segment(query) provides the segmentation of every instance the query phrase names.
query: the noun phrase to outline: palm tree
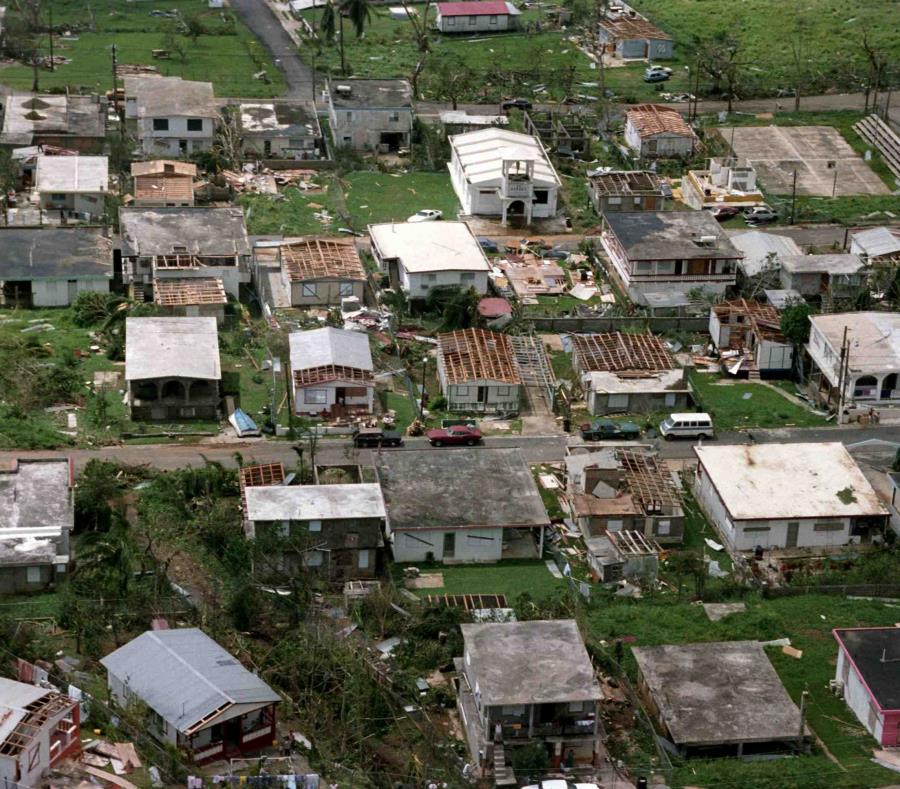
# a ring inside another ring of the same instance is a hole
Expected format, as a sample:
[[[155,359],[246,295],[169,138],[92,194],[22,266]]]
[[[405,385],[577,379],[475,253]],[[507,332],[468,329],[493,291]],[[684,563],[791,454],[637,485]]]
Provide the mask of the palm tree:
[[[341,64],[341,73],[347,74],[344,45],[343,19],[346,13],[354,27],[357,38],[361,38],[370,19],[371,14],[368,0],[330,0],[323,8],[322,16],[319,23],[319,31],[325,39],[330,41],[334,39],[337,25],[337,32],[339,41]]]

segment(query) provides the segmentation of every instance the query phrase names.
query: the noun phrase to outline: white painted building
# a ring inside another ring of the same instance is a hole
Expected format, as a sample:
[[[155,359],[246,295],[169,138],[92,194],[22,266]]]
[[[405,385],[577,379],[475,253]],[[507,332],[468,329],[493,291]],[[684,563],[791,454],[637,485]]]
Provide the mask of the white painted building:
[[[504,225],[513,216],[522,217],[527,225],[535,218],[549,218],[557,215],[557,196],[561,181],[539,139],[533,136],[498,128],[486,128],[480,130],[451,136],[449,140],[451,148],[451,160],[448,164],[453,186],[462,206],[462,213],[467,215],[500,216]]]
[[[693,448],[699,462],[695,483],[695,494],[701,507],[730,549],[738,551],[752,550],[758,546],[775,549],[829,549],[849,544],[869,542],[887,526],[888,513],[878,496],[842,443],[817,443],[730,445],[704,445]]]
[[[92,221],[101,218],[106,212],[105,198],[109,191],[108,157],[104,156],[38,156],[36,161],[35,188],[39,196],[39,206],[46,211],[58,212],[68,218]]]

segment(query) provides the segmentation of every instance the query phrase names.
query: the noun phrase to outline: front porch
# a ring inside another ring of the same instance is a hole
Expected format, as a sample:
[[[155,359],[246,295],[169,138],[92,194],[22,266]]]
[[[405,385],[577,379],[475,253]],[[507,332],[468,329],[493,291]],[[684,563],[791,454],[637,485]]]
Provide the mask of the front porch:
[[[191,732],[187,737],[179,735],[180,744],[188,753],[195,764],[204,764],[254,753],[273,744],[276,737],[276,722],[275,705],[271,704],[261,708]]]

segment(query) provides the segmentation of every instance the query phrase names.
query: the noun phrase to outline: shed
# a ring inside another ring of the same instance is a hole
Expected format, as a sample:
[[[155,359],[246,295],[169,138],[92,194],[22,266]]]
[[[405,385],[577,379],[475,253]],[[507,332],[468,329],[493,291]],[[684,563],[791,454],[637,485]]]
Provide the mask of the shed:
[[[625,114],[625,127],[624,134],[625,142],[638,158],[680,158],[690,156],[697,142],[696,135],[691,127],[677,110],[657,104],[639,104],[628,109]]]
[[[674,43],[673,38],[642,17],[621,16],[617,18],[607,18],[600,21],[598,34],[601,44],[615,52],[618,57],[624,59],[659,60],[669,59],[673,57]]]
[[[155,160],[143,162],[132,162],[131,173],[134,183],[134,206],[146,207],[151,206],[176,206],[189,207],[194,205],[194,180],[197,174],[197,167],[193,163],[170,160]]]
[[[280,249],[282,278],[289,289],[292,306],[341,306],[342,299],[354,297],[362,303],[365,296],[366,275],[355,244],[351,241],[331,239],[311,238],[283,243]]]
[[[868,269],[858,254],[841,254],[787,255],[781,258],[781,283],[784,288],[796,290],[803,296],[820,296],[824,294],[837,298],[852,297],[867,285]]]

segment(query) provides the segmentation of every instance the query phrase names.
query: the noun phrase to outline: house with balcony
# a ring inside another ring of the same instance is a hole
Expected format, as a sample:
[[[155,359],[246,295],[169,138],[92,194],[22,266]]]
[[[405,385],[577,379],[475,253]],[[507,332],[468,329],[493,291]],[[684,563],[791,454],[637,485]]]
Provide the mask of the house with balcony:
[[[106,213],[106,199],[109,189],[108,157],[104,156],[80,156],[38,156],[36,161],[35,186],[40,208],[44,211],[58,215],[63,221],[68,220],[91,222],[101,219]]]
[[[107,670],[109,694],[116,705],[124,708],[134,699],[149,707],[146,732],[159,742],[186,752],[193,763],[202,764],[250,755],[271,746],[276,737],[276,709],[281,697],[232,655],[198,628],[177,628],[146,631],[99,661]]]
[[[375,79],[345,78],[338,81],[330,81],[328,85],[328,116],[335,145],[358,151],[389,153],[409,148],[414,118],[412,86],[407,79]]]
[[[569,759],[576,765],[592,765],[599,748],[599,729],[601,690],[576,622],[570,619],[520,622],[462,624],[463,655],[454,660],[457,670],[457,704],[472,760],[480,767],[493,771],[495,783],[500,784],[509,777],[510,752],[520,746],[537,744],[545,746],[550,763],[558,769]]]
[[[693,209],[711,209],[723,206],[746,207],[762,203],[766,200],[758,187],[756,171],[748,161],[733,157],[714,157],[709,159],[708,166],[706,170],[689,170],[682,180],[681,184],[682,200]]]
[[[555,217],[558,211],[557,197],[561,182],[540,140],[534,136],[497,128],[487,128],[450,137],[451,159],[448,165],[454,190],[462,206],[462,214],[481,216],[499,216],[504,226],[514,217],[529,225],[533,219]]]
[[[604,250],[609,257],[613,274],[636,303],[647,304],[646,294],[679,292],[686,293],[696,289],[720,296],[736,281],[736,271],[742,257],[718,223],[708,212],[676,211],[654,211],[610,213],[603,216],[600,239]]]
[[[864,407],[900,406],[900,313],[878,312],[851,312],[810,316],[810,338],[806,348],[814,368],[811,381],[816,387],[819,399],[825,404],[835,406],[842,401],[845,408]]]

